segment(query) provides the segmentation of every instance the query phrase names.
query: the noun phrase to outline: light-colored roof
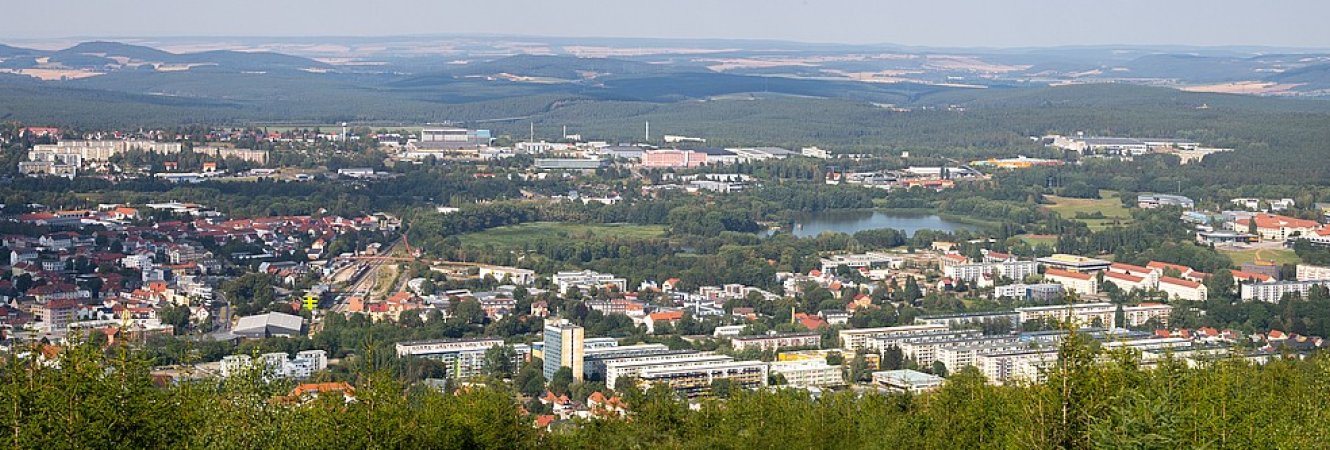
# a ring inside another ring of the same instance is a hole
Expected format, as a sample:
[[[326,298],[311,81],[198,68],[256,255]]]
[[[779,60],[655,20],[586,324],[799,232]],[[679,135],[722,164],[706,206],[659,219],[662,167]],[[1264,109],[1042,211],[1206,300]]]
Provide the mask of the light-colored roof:
[[[301,328],[303,319],[299,316],[281,313],[272,312],[265,314],[241,317],[232,331],[238,334],[248,332],[262,332],[271,327],[275,327],[284,330],[291,330],[298,332]]]

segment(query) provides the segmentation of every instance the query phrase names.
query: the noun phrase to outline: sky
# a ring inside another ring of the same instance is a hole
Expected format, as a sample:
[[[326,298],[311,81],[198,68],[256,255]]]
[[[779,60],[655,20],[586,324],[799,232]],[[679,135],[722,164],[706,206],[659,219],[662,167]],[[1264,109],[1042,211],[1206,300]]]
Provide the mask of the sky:
[[[385,36],[439,34],[493,34],[572,37],[628,37],[762,39],[851,44],[893,44],[945,47],[1028,47],[1117,44],[1141,45],[1260,46],[1330,48],[1330,0],[1282,0],[1259,2],[1248,0],[936,0],[920,1],[864,0],[225,0],[44,0],[39,8],[29,2],[2,8],[10,16],[0,24],[0,39],[97,38],[193,36]]]

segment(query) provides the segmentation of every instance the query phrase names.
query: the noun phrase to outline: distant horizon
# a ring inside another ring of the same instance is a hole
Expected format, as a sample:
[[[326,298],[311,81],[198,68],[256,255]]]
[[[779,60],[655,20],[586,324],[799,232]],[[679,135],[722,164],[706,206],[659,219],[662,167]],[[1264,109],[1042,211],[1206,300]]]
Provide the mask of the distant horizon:
[[[675,0],[667,3],[644,0],[623,0],[607,3],[588,0],[493,0],[485,3],[441,2],[426,0],[387,0],[370,5],[360,0],[233,0],[226,2],[179,2],[171,0],[50,0],[41,7],[15,10],[0,33],[0,40],[36,41],[94,36],[146,39],[195,38],[281,38],[434,36],[439,34],[550,37],[603,36],[609,39],[670,39],[741,40],[843,45],[893,45],[910,47],[1007,49],[1091,46],[1261,47],[1296,49],[1330,49],[1330,29],[1322,23],[1330,14],[1330,1],[1288,0],[1270,6],[1234,0],[1116,0],[1112,1],[1074,0],[958,0],[944,4],[855,0]],[[42,13],[53,10],[66,12],[54,21]]]
[[[0,36],[0,45],[49,49],[64,48],[81,43],[96,42],[114,42],[135,45],[150,46],[153,41],[181,41],[238,40],[307,41],[315,44],[321,39],[343,40],[436,39],[498,38],[576,41],[603,41],[612,42],[655,41],[664,42],[788,44],[802,46],[921,49],[930,50],[974,50],[1007,51],[1059,49],[1169,49],[1224,50],[1288,50],[1304,52],[1330,52],[1330,43],[1324,46],[1306,46],[1251,44],[1125,43],[1079,43],[1009,46],[977,45],[922,45],[891,42],[872,42],[860,43],[769,38],[720,37],[661,37],[639,36],[554,35],[512,33],[417,33],[413,34],[352,35],[240,35],[228,34],[206,35],[78,35],[43,37],[24,37]],[[65,47],[53,47],[60,43]]]

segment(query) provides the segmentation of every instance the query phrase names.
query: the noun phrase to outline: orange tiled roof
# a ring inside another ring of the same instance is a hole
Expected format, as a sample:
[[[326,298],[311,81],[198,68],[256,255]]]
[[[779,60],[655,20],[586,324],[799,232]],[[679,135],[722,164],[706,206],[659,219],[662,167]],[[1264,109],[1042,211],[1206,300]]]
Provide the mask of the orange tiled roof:
[[[1048,268],[1044,274],[1048,276],[1077,279],[1084,281],[1092,279],[1092,275],[1085,273],[1074,272],[1053,268]]]

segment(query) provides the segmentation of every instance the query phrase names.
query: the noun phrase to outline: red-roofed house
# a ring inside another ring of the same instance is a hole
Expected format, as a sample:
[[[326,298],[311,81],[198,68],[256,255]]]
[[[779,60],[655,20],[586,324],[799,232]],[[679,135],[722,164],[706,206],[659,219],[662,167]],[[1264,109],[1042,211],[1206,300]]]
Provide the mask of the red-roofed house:
[[[866,294],[857,294],[847,305],[846,308],[849,311],[854,311],[861,308],[864,308],[873,306],[871,297]]]
[[[821,317],[804,313],[796,313],[794,317],[796,321],[803,325],[803,326],[809,330],[817,330],[827,325],[827,322]]]
[[[1249,230],[1251,220],[1255,220],[1256,224],[1257,234],[1263,240],[1283,241],[1294,236],[1308,236],[1315,233],[1320,226],[1316,221],[1300,219],[1285,216],[1262,213],[1257,213],[1250,219],[1239,219],[1235,221],[1233,226],[1235,231],[1245,231]]]
[[[683,311],[664,311],[662,312],[655,312],[646,316],[644,323],[646,324],[648,333],[655,333],[656,327],[662,324],[667,324],[674,325],[683,319]]]

